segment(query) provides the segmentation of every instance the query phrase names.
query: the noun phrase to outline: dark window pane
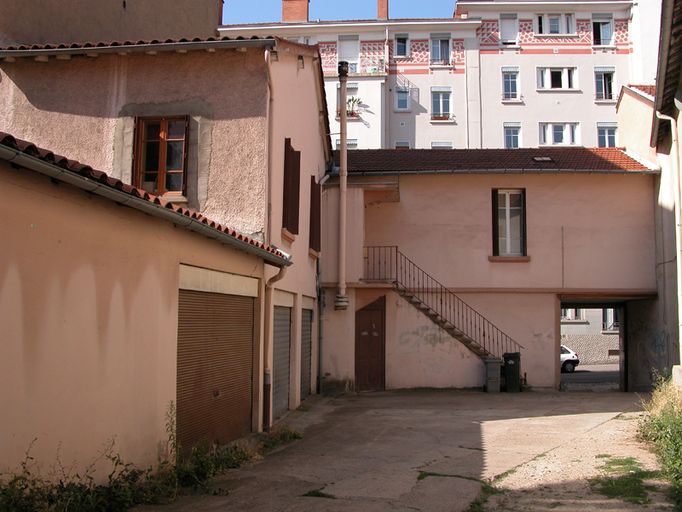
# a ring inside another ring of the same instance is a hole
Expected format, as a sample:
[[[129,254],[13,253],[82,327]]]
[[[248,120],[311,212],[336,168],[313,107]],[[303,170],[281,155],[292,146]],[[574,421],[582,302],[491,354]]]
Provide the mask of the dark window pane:
[[[171,173],[166,173],[166,191],[177,191],[181,192],[183,189],[183,172],[175,172]]]
[[[560,70],[551,70],[550,74],[551,78],[551,88],[561,88],[562,86],[562,71]]]
[[[155,172],[158,171],[159,163],[159,142],[148,142],[143,144],[142,155],[142,163],[143,161],[142,169],[145,171],[151,171]]]
[[[159,140],[160,128],[160,122],[154,121],[149,121],[144,123],[145,129],[145,140]]]
[[[185,135],[185,131],[186,123],[184,119],[180,120],[172,120],[168,122],[168,139],[184,139]]]
[[[158,173],[145,173],[143,177],[143,181],[141,185],[144,190],[151,193],[157,193],[157,179]]]
[[[183,141],[172,141],[167,143],[166,168],[169,170],[182,170],[183,166],[183,148],[184,144]]]

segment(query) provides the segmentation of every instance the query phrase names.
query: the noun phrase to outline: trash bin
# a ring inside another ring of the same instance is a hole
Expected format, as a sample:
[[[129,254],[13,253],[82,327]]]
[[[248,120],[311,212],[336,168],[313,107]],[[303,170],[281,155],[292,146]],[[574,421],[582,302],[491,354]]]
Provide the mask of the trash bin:
[[[504,374],[506,385],[506,392],[521,392],[520,352],[514,352],[512,353],[503,353],[504,367]]]

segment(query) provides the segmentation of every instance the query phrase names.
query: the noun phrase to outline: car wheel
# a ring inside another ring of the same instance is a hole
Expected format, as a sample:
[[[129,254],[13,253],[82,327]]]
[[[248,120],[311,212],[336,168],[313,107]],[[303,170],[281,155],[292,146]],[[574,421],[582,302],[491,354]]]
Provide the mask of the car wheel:
[[[570,373],[574,372],[575,368],[575,367],[574,363],[570,362],[566,362],[565,364],[564,362],[563,368],[565,372]]]

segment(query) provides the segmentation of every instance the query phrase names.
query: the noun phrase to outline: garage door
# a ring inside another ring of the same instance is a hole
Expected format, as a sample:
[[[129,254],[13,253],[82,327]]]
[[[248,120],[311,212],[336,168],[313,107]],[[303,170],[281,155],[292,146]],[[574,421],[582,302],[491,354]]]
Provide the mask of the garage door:
[[[254,298],[196,291],[179,290],[179,303],[177,371],[177,436],[181,449],[185,452],[202,439],[223,444],[248,434],[251,429],[253,358]]]
[[[312,349],[312,328],[313,310],[303,309],[302,314],[301,350],[301,377],[300,381],[301,385],[300,394],[302,400],[310,394],[311,384],[311,373],[312,369],[311,365]]]
[[[288,410],[289,402],[290,360],[291,332],[291,308],[285,307],[274,307],[274,362],[273,369],[274,373],[273,378],[273,419],[279,418]]]

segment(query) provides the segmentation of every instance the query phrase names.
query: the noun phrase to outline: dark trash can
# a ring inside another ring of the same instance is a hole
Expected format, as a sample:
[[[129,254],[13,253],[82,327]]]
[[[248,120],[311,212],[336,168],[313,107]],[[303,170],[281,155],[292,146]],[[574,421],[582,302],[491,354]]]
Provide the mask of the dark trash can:
[[[503,368],[507,392],[521,392],[520,352],[514,352],[512,353],[507,353],[503,354],[504,365]]]

